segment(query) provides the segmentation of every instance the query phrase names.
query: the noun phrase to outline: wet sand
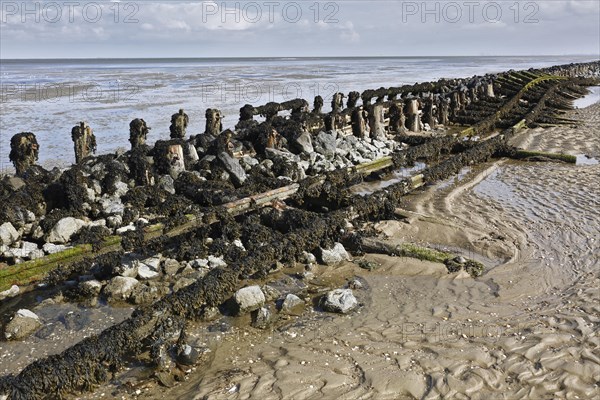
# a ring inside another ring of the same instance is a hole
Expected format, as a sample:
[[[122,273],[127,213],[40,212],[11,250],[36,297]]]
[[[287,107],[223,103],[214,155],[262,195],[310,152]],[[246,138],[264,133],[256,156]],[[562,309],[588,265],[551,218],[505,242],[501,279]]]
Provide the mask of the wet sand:
[[[204,374],[191,375],[182,385],[145,398],[171,397],[202,399],[264,399],[337,398],[341,399],[452,398],[592,398],[600,394],[600,340],[597,333],[600,320],[600,165],[575,166],[567,164],[500,161],[469,170],[461,179],[407,198],[406,208],[422,215],[408,222],[384,221],[375,226],[390,240],[408,240],[461,250],[466,254],[487,261],[488,271],[476,280],[463,273],[448,274],[442,264],[378,255],[365,256],[382,265],[370,273],[351,264],[322,272],[345,277],[360,276],[367,284],[359,291],[363,304],[359,311],[347,316],[307,314],[283,331],[262,335],[249,328],[227,340],[217,349],[215,360]],[[572,112],[571,118],[586,121],[577,126],[526,130],[513,141],[525,149],[600,156],[600,104]]]
[[[308,310],[300,317],[289,317],[273,331],[258,331],[241,318],[223,334],[213,332],[207,339],[204,327],[190,334],[208,342],[213,354],[211,364],[191,370],[184,381],[169,389],[150,381],[126,389],[108,384],[77,398],[294,399],[333,398],[341,399],[460,398],[488,399],[543,398],[593,398],[600,395],[600,339],[597,332],[600,321],[600,166],[502,160],[463,170],[460,176],[407,197],[401,207],[411,214],[407,221],[382,221],[373,225],[383,239],[398,242],[406,240],[456,252],[485,263],[485,275],[474,279],[464,272],[448,274],[445,265],[405,258],[368,254],[364,258],[380,265],[369,272],[349,262],[337,267],[318,266],[314,272],[324,288],[340,286],[357,276],[365,286],[355,291],[362,307],[347,316]],[[531,150],[585,154],[600,160],[600,105],[573,111],[568,117],[584,121],[578,126],[526,130],[513,139],[513,144]]]

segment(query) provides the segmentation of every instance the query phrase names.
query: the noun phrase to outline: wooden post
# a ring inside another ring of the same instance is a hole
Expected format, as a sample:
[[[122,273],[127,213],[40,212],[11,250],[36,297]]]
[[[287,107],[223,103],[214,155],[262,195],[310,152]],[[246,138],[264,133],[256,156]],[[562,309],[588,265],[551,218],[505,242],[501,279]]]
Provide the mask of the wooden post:
[[[343,108],[343,99],[344,95],[343,94],[338,92],[333,95],[332,102],[331,101],[332,112],[336,113],[341,111]]]
[[[437,99],[437,116],[438,123],[442,125],[447,126],[449,121],[449,99],[446,98],[442,96],[438,96]]]
[[[205,133],[216,137],[223,130],[222,121],[223,116],[219,109],[214,109],[208,108],[205,113],[206,121]],[[240,114],[242,114],[242,110],[244,110],[248,105],[241,109]]]
[[[365,118],[367,117],[368,113],[364,110],[362,106],[359,106],[354,109],[351,116],[351,122],[353,135],[360,138],[364,138],[366,135],[366,123]]]
[[[491,98],[495,97],[494,90],[494,88],[493,83],[490,83],[486,84],[486,96]]]
[[[30,132],[23,132],[12,136],[10,144],[11,150],[9,156],[10,161],[14,164],[16,171],[16,175],[19,176],[23,175],[28,168],[37,162],[39,153],[39,146],[35,134]]]
[[[170,133],[170,138],[184,138],[186,134],[186,130],[189,122],[189,116],[185,113],[183,109],[180,109],[178,113],[173,114],[171,118]]]
[[[370,111],[368,117],[369,120],[370,134],[371,137],[376,139],[385,138],[384,113],[383,104],[376,103],[370,107]]]
[[[423,122],[428,124],[432,129],[435,128],[436,122],[436,120],[434,116],[434,109],[435,107],[433,99],[433,95],[431,95],[424,99],[423,118]]]
[[[347,107],[348,108],[352,108],[356,106],[357,102],[360,97],[360,93],[356,91],[352,91],[348,94]]]
[[[314,101],[313,106],[314,104],[313,113],[316,114],[321,114],[324,103],[324,102],[323,98],[319,95],[314,98]]]
[[[139,119],[135,118],[137,119],[132,120],[130,124],[130,136],[129,140],[133,149],[145,144],[148,132],[151,128],[148,127],[146,123],[143,119]]]
[[[390,107],[389,112],[389,131],[397,133],[404,133],[406,130],[405,124],[406,120],[402,107],[398,106],[397,102],[393,102]]]
[[[419,107],[419,103],[418,99],[410,99],[407,100],[405,109],[407,118],[407,127],[409,131],[414,132],[420,132],[420,124]]]
[[[75,158],[77,165],[84,159],[95,152],[97,147],[96,144],[96,139],[91,128],[84,122],[80,122],[77,126],[73,127],[71,133],[72,139],[74,143]]]

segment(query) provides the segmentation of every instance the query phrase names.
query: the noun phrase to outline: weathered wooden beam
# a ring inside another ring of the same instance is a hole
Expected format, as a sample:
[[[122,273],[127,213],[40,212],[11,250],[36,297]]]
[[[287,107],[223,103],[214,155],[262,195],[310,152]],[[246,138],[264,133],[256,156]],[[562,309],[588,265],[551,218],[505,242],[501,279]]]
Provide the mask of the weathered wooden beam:
[[[394,244],[380,239],[367,237],[362,239],[360,243],[361,249],[362,251],[370,253],[384,254],[392,256],[403,257],[409,257],[427,261],[442,263],[446,260],[455,256],[454,254],[433,249],[411,243],[405,242],[398,244]]]
[[[523,150],[516,150],[511,155],[512,158],[519,159],[523,159],[539,161],[560,161],[568,163],[575,164],[577,159],[576,156],[566,154],[535,151]]]
[[[91,244],[79,245],[45,257],[11,266],[0,270],[0,291],[5,290],[16,284],[20,286],[27,285],[43,279],[46,274],[61,264],[67,264],[79,261],[86,257],[120,249],[122,236],[109,236],[94,251]],[[254,209],[267,206],[273,201],[287,199],[298,191],[299,184],[295,183],[286,186],[224,204],[223,206],[231,215],[239,215]],[[162,235],[173,237],[203,225],[202,215],[188,215],[188,221],[181,225],[165,232],[163,223],[155,224],[144,228],[144,239],[147,240]],[[348,169],[364,174],[368,174],[393,166],[392,158],[388,156],[378,160],[358,165]]]

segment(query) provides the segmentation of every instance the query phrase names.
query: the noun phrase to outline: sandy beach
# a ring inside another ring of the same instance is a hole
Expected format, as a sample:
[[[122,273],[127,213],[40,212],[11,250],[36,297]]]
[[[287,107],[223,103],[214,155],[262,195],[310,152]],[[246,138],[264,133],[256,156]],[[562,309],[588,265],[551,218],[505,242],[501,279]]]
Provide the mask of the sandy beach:
[[[331,284],[358,278],[365,286],[356,292],[362,307],[345,317],[308,311],[299,317],[291,317],[272,332],[257,331],[241,321],[226,334],[211,336],[212,362],[192,372],[184,381],[169,389],[148,382],[125,392],[109,385],[81,398],[102,398],[111,393],[118,398],[271,399],[337,398],[341,399],[456,398],[491,399],[593,398],[599,394],[600,360],[598,329],[600,306],[599,242],[600,166],[499,160],[466,170],[455,178],[407,197],[402,207],[412,216],[406,221],[380,221],[374,225],[381,238],[392,243],[408,240],[442,249],[451,249],[484,262],[487,268],[484,276],[474,279],[464,272],[448,274],[444,265],[407,258],[368,254],[363,257],[379,266],[368,272],[354,262],[335,267],[318,266],[316,273],[319,281]],[[600,104],[571,112],[569,116],[582,122],[574,126],[527,129],[514,138],[514,144],[529,150],[550,151],[600,158]]]

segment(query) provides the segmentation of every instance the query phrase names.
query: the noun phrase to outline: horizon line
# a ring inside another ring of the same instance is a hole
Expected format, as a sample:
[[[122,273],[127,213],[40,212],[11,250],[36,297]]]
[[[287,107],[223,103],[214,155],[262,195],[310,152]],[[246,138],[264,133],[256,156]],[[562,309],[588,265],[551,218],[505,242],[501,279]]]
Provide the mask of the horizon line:
[[[598,54],[550,54],[528,55],[513,54],[503,55],[394,55],[346,56],[244,56],[240,57],[222,56],[196,57],[171,57],[167,56],[161,57],[78,57],[74,58],[66,57],[61,57],[49,58],[51,57],[29,58],[25,57],[21,58],[6,58],[0,57],[0,63],[4,61],[42,61],[75,60],[217,60],[229,59],[234,60],[246,59],[250,60],[265,59],[350,59],[383,58],[431,58],[435,57],[452,58],[475,57],[485,58],[498,57],[526,57],[530,58],[537,57],[558,57],[587,56],[600,58],[600,53]]]

